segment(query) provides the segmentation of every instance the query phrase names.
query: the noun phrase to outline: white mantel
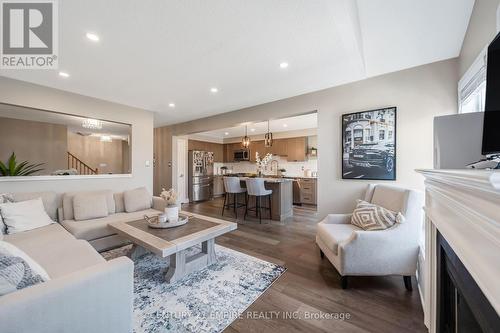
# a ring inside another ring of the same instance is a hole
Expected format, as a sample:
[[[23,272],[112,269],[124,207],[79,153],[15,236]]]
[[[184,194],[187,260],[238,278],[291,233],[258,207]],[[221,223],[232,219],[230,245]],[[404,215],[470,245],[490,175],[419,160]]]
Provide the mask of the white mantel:
[[[435,322],[436,314],[436,241],[437,229],[442,234],[467,269],[496,311],[500,314],[500,171],[470,170],[417,170],[425,176],[426,200],[426,241],[424,283],[425,287],[424,296],[424,311],[425,321],[431,333],[436,332]]]

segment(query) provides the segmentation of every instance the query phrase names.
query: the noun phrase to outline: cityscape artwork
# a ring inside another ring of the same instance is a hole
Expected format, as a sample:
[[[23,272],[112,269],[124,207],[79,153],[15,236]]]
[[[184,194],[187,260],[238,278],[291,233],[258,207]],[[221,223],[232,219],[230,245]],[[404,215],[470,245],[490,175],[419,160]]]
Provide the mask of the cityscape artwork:
[[[342,179],[348,179],[389,180],[396,180],[396,107],[395,107],[346,114],[342,115]]]

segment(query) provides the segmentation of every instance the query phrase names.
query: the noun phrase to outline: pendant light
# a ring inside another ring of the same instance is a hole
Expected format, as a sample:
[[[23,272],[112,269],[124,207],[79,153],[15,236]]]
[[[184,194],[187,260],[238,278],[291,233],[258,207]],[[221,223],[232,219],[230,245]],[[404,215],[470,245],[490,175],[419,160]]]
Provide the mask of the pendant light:
[[[245,125],[245,135],[242,139],[242,145],[244,148],[248,148],[250,144],[250,139],[247,135],[247,125]]]
[[[265,135],[265,139],[264,141],[265,147],[271,147],[273,143],[273,135],[270,131],[270,122],[268,119],[268,129],[266,134]]]

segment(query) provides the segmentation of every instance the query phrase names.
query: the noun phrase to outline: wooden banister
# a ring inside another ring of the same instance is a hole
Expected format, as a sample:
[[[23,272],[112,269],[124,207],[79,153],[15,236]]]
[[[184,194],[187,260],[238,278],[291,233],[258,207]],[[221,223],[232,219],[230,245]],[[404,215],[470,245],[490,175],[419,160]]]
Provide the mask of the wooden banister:
[[[68,165],[68,169],[72,168],[77,170],[79,175],[93,175],[98,174],[98,170],[96,167],[95,169],[91,167],[82,161],[77,157],[68,151],[67,153]]]

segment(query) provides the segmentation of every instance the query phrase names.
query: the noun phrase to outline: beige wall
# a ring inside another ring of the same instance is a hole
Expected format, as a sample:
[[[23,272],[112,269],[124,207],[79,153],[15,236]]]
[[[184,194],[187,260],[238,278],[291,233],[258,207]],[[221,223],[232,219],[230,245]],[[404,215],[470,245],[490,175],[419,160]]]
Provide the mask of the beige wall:
[[[397,181],[389,183],[423,189],[423,179],[413,170],[417,168],[431,168],[433,158],[432,125],[434,116],[457,113],[457,97],[458,61],[455,59],[422,66],[316,92],[198,120],[170,126],[163,130],[173,135],[180,135],[233,126],[245,121],[263,121],[270,117],[275,118],[290,116],[318,110],[318,141],[319,209],[321,216],[331,212],[351,212],[356,198],[360,197],[369,181],[349,180],[341,180],[341,114],[390,106],[398,107],[397,140]],[[166,161],[171,161],[167,147],[163,153],[166,157]],[[167,169],[161,175],[162,179],[168,178],[167,173],[172,169]]]
[[[55,190],[61,192],[66,191],[109,188],[117,191],[142,186],[146,186],[152,193],[153,187],[153,113],[144,110],[63,91],[3,77],[0,77],[0,103],[5,103],[55,111],[82,116],[131,124],[132,128],[132,175],[127,177],[98,179],[58,180],[0,181],[0,190],[13,192],[28,191]],[[150,166],[146,167],[146,161],[150,161]]]
[[[48,123],[0,117],[0,160],[5,163],[13,152],[15,152],[18,163],[25,160],[31,163],[44,163],[42,171],[35,174],[39,175],[47,175],[58,169],[65,169],[67,164],[67,159],[66,155],[67,147],[67,127],[63,125],[52,124]]]
[[[467,71],[482,49],[492,41],[496,34],[496,19],[497,9],[500,3],[500,0],[476,0],[469,24],[462,47],[459,60],[459,71],[460,77]]]
[[[124,169],[124,154],[123,149],[128,150],[128,147],[122,145],[122,140],[115,139],[111,142],[102,142],[99,137],[89,136],[83,136],[70,132],[68,134],[68,151],[90,167],[94,169],[98,168],[98,174],[118,174],[127,173]]]

